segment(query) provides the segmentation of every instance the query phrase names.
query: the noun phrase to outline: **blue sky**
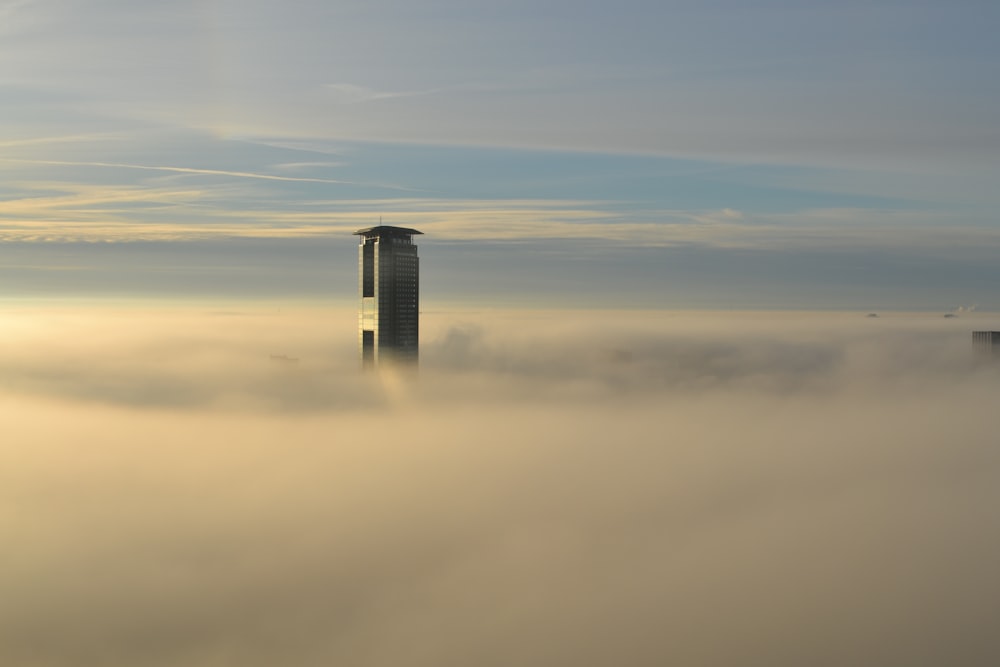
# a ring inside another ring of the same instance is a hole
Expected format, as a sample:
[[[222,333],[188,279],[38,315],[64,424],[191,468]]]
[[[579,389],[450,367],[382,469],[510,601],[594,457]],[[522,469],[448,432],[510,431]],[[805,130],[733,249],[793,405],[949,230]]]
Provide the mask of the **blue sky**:
[[[17,0],[0,3],[0,297],[12,298],[128,295],[353,299],[356,255],[351,230],[383,221],[421,229],[425,298],[542,305],[754,308],[946,309],[972,304],[999,309],[998,149],[1000,142],[997,27],[1000,11],[990,2],[733,2],[537,2],[421,1],[175,2]]]

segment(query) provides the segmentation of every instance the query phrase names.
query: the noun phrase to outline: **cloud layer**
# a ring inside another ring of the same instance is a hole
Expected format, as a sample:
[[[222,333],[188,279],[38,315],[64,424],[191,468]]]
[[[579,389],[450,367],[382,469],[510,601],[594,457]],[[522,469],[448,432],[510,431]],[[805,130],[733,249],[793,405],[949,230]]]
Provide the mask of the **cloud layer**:
[[[928,318],[656,313],[445,313],[426,315],[422,370],[417,381],[357,375],[350,314],[311,310],[154,311],[134,309],[23,311],[7,318],[0,404],[5,416],[0,534],[6,547],[0,583],[0,662],[33,667],[147,665],[512,665],[794,665],[823,663],[869,665],[991,664],[1000,653],[991,622],[997,591],[992,574],[1000,549],[994,518],[1000,465],[994,445],[997,369],[970,356],[967,321]]]

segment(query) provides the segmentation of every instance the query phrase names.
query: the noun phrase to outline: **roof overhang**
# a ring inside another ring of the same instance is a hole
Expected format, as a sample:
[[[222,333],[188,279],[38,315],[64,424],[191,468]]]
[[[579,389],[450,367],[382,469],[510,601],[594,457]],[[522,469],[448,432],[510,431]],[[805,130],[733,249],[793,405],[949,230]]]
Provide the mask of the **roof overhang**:
[[[422,235],[423,233],[417,230],[410,228],[380,225],[356,231],[352,235],[361,235],[366,237],[397,236],[403,236]]]

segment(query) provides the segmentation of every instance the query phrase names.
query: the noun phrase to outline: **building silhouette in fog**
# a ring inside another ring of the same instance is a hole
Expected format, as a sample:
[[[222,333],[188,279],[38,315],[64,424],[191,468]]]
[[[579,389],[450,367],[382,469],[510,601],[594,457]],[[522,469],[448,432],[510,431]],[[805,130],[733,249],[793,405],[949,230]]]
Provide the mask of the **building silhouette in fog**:
[[[1000,331],[975,331],[972,333],[973,347],[975,351],[983,355],[1000,356]]]
[[[359,257],[359,289],[360,297],[359,328],[361,358],[364,367],[372,367],[388,362],[415,364],[418,358],[419,338],[419,258],[411,237],[423,233],[413,229],[381,225],[354,232],[360,236]]]

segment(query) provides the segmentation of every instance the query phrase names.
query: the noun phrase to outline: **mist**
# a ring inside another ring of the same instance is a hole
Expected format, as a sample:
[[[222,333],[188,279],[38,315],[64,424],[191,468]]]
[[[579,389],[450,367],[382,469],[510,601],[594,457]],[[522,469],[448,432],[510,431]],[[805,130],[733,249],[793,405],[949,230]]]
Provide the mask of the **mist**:
[[[1000,588],[994,573],[1000,550],[996,396],[1000,366],[972,355],[969,331],[997,327],[986,313],[947,319],[925,314],[745,313],[510,311],[424,313],[419,375],[358,371],[355,314],[349,309],[239,304],[231,308],[106,306],[10,309],[2,321],[0,405],[4,419],[0,489],[0,664],[36,666],[495,665],[988,665],[1000,658],[994,627]]]

